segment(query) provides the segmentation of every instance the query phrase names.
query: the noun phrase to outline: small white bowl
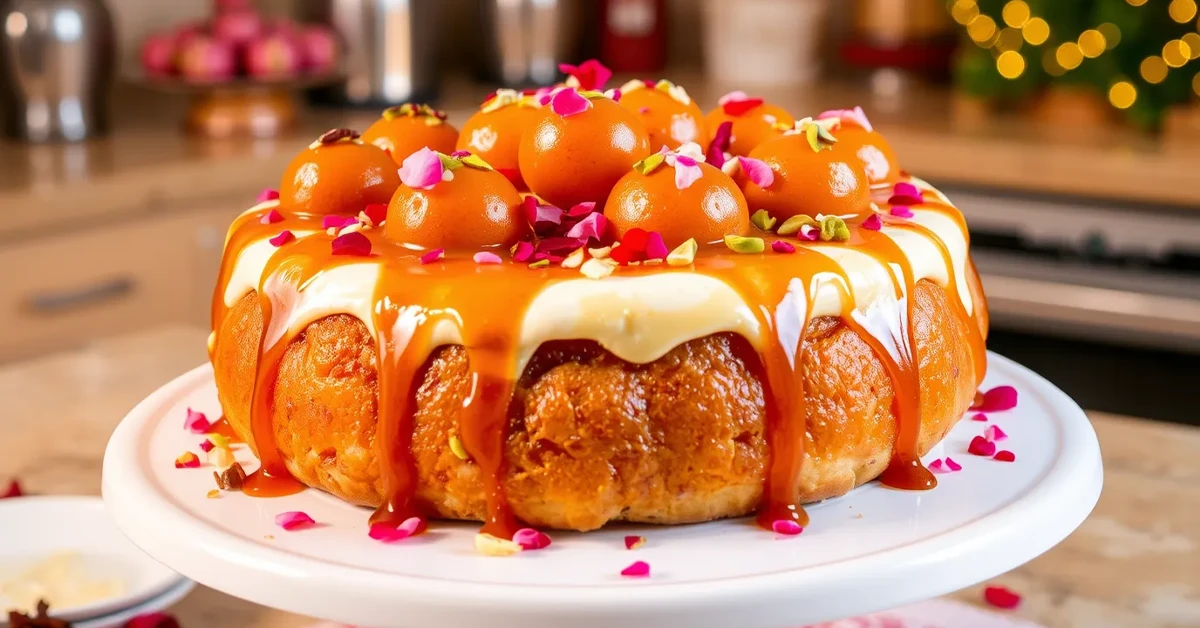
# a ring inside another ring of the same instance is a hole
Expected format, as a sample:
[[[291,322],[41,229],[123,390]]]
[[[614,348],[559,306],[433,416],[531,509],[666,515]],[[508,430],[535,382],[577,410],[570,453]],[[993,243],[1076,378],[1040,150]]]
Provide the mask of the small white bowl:
[[[0,580],[7,580],[55,554],[66,552],[75,553],[88,578],[94,580],[118,579],[124,583],[124,594],[82,605],[51,608],[51,616],[73,622],[101,617],[145,603],[180,585],[186,579],[148,556],[127,540],[111,520],[100,498],[79,496],[36,496],[0,500]],[[0,608],[8,602],[0,597]]]

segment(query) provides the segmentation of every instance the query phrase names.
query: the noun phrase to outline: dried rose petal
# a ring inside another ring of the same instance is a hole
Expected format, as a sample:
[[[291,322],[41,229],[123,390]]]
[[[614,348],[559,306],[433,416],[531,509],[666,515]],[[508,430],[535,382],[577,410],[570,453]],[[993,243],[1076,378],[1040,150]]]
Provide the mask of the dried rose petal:
[[[751,98],[741,91],[733,91],[721,97],[718,101],[718,105],[721,106],[726,115],[735,116],[740,116],[764,103],[763,99],[759,98]]]
[[[269,239],[269,243],[276,247],[280,247],[294,240],[295,238],[294,234],[289,230],[284,230],[277,235]]]
[[[732,121],[724,121],[717,128],[706,152],[706,163],[722,169],[726,161],[725,154],[730,148],[732,139]]]
[[[989,586],[984,589],[984,599],[986,603],[994,607],[1009,610],[1017,608],[1021,602],[1021,596],[1015,592],[1003,586]]]
[[[193,452],[183,452],[174,462],[175,468],[198,468],[200,465],[200,460]]]
[[[620,574],[625,577],[648,577],[650,574],[650,565],[644,561],[636,561],[621,571]]]
[[[260,224],[274,224],[283,221],[284,219],[283,215],[273,208],[260,218]]]
[[[535,249],[532,243],[526,241],[522,241],[515,244],[511,251],[513,260],[517,262],[526,262],[532,257],[535,252]]]
[[[383,224],[386,219],[387,213],[387,204],[376,203],[374,204],[369,204],[364,208],[363,212],[372,225],[377,227]]]
[[[322,229],[329,229],[331,228],[339,230],[357,223],[357,218],[345,216],[331,215],[323,216],[322,223]]]
[[[971,441],[968,447],[968,453],[979,456],[989,457],[996,453],[996,444],[988,440],[982,436],[976,436]]]
[[[772,530],[778,534],[788,536],[794,536],[803,533],[803,527],[795,521],[784,519],[780,519],[772,522]]]
[[[739,156],[737,158],[740,167],[750,181],[756,185],[765,189],[770,187],[774,182],[774,172],[766,163],[761,160]]]
[[[368,537],[387,543],[396,542],[423,533],[427,528],[427,523],[422,517],[410,517],[397,526],[386,523],[377,523],[370,525]]]
[[[983,433],[984,438],[990,441],[997,441],[1007,439],[1007,434],[1003,430],[996,425],[989,425]]]
[[[427,147],[423,147],[405,158],[399,171],[399,175],[402,183],[410,188],[428,190],[443,180],[444,169],[442,161],[437,152],[431,150]]]
[[[214,449],[215,445],[209,440],[206,440],[200,443],[199,448],[205,453],[207,453]]]
[[[875,231],[880,231],[882,227],[882,222],[880,218],[877,214],[872,214],[864,220],[861,226],[865,229]]]
[[[211,428],[211,424],[204,413],[196,411],[192,408],[188,408],[184,423],[184,429],[193,433],[200,434],[206,434]]]
[[[604,95],[615,102],[620,102],[623,95],[623,92],[619,89],[610,89],[604,92]]]
[[[820,238],[821,230],[819,225],[811,224],[803,224],[797,234],[797,238],[800,239],[810,241],[816,241]]]
[[[985,422],[989,420],[986,414],[982,413],[976,413],[969,418],[973,421],[981,422]]]
[[[484,251],[476,253],[473,257],[473,261],[477,264],[501,264],[503,260],[500,256],[492,252]]]
[[[299,529],[311,526],[316,523],[309,515],[301,511],[290,511],[278,514],[275,518],[276,525],[286,530],[292,530]]]
[[[439,248],[430,251],[421,256],[419,260],[421,264],[429,264],[444,259],[445,255],[445,248]]]
[[[371,242],[365,235],[359,232],[349,232],[336,237],[331,244],[333,255],[369,256],[371,252]]]
[[[674,166],[675,174],[675,184],[678,190],[685,190],[702,177],[703,172],[695,160],[683,155],[677,155]]]
[[[823,112],[816,117],[817,120],[833,119],[837,119],[842,122],[852,122],[866,131],[873,131],[873,127],[867,118],[861,106],[857,106],[852,109],[836,110],[832,110]]]
[[[563,211],[558,207],[551,205],[538,203],[534,197],[530,196],[526,200],[533,200],[532,206],[526,205],[530,210],[531,218],[531,224],[535,225],[548,223],[554,225],[559,225],[562,221]]]
[[[776,240],[771,243],[771,248],[774,252],[786,254],[791,254],[795,252],[795,246],[788,242],[781,240]]]
[[[449,156],[454,158],[458,158],[460,159],[469,156],[473,153],[467,150],[454,150]]]
[[[586,202],[580,203],[572,207],[566,214],[570,217],[575,218],[588,215],[596,210],[596,202]]]
[[[1018,395],[1017,391],[1014,387],[1005,385],[996,387],[984,392],[981,400],[971,406],[970,410],[975,410],[983,412],[995,412],[1008,410],[1014,408],[1017,404]]]
[[[645,251],[646,259],[656,259],[661,260],[666,258],[670,252],[667,247],[661,234],[657,231],[653,231],[648,233]]]
[[[13,498],[20,497],[24,495],[22,488],[18,480],[14,479],[10,481],[10,482],[6,490],[2,493],[0,493],[0,499]]]
[[[580,89],[587,90],[603,90],[605,85],[612,76],[613,72],[595,59],[590,59],[577,66],[566,64],[559,64],[559,70],[574,79]]]
[[[583,244],[586,244],[588,239],[603,240],[607,230],[608,222],[606,217],[601,212],[591,212],[585,216],[567,231],[566,236],[568,238],[579,239],[584,240]]]
[[[910,218],[914,217],[914,214],[910,207],[901,205],[891,207],[889,213],[893,216],[903,218]]]
[[[151,612],[138,615],[130,619],[124,624],[123,628],[179,628],[179,624],[176,618],[172,615],[162,612]]]
[[[556,91],[550,100],[550,107],[552,112],[564,118],[583,113],[592,107],[592,103],[575,89],[570,87],[566,87]]]
[[[624,545],[627,550],[633,550],[645,545],[647,539],[643,536],[637,535],[628,535],[624,537]]]
[[[523,550],[538,550],[547,547],[551,544],[551,538],[547,535],[535,529],[529,528],[524,528],[517,531],[513,536],[512,541],[520,545]]]
[[[935,459],[927,465],[927,469],[934,473],[944,473],[946,472],[943,461],[940,459]]]
[[[260,192],[256,199],[257,203],[261,203],[274,200],[278,200],[280,198],[280,194],[277,190],[266,188]]]
[[[995,460],[1003,462],[1015,462],[1015,455],[1012,451],[1006,450],[1002,450],[997,452],[993,457]]]
[[[544,259],[556,254],[568,254],[572,251],[586,245],[588,241],[588,237],[577,237],[557,236],[543,239],[538,244],[534,259]]]
[[[948,469],[955,472],[962,470],[962,466],[951,458],[945,458],[945,463]]]
[[[908,182],[899,182],[895,184],[892,195],[888,202],[892,205],[900,205],[907,206],[924,204],[924,199],[923,194],[919,188],[913,184]]]

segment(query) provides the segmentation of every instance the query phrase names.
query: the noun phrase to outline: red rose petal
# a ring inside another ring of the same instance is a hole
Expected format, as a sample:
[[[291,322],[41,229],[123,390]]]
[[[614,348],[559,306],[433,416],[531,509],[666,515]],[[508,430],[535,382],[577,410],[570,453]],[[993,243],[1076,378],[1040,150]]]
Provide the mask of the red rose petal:
[[[375,203],[377,204],[369,204],[364,208],[363,212],[370,221],[371,221],[372,225],[378,227],[386,220],[387,210],[387,204]]]
[[[989,457],[996,453],[996,444],[988,440],[982,436],[976,436],[971,441],[968,447],[968,453],[979,456]]]
[[[307,514],[301,511],[291,511],[278,514],[275,518],[276,525],[286,530],[292,530],[305,528],[314,525],[315,521]]]
[[[984,599],[986,603],[994,607],[1009,610],[1017,608],[1021,602],[1021,596],[1015,592],[1003,586],[989,586],[984,589]]]
[[[729,150],[732,139],[732,121],[725,121],[720,124],[715,132],[706,152],[706,163],[717,168],[722,168],[726,160],[725,153]]]
[[[289,230],[284,230],[277,235],[269,239],[269,243],[276,247],[280,247],[294,240],[295,238],[294,234]]]
[[[567,231],[566,237],[576,239],[581,239],[585,241],[592,238],[602,241],[607,230],[608,222],[606,217],[601,212],[591,212],[586,215]]]
[[[1007,439],[1007,434],[1002,429],[995,425],[989,425],[983,433],[984,438],[990,441],[997,441]]]
[[[997,452],[993,457],[995,460],[1003,462],[1015,462],[1015,455],[1012,451],[1006,450],[1002,450]]]
[[[276,190],[268,188],[259,193],[257,199],[257,203],[261,203],[273,200],[278,200],[280,197],[280,193]]]
[[[893,216],[903,218],[911,218],[915,216],[910,207],[901,205],[890,207],[890,214]]]
[[[211,428],[211,424],[204,413],[188,408],[184,423],[184,429],[197,434],[205,434],[209,432]]]
[[[650,574],[650,565],[644,561],[636,561],[621,571],[620,574],[626,577],[648,577]]]
[[[528,261],[535,254],[535,249],[532,243],[525,241],[520,241],[516,246],[512,253],[513,260],[520,263]]]
[[[2,493],[0,493],[0,499],[14,498],[23,496],[24,493],[17,479],[10,480],[10,482],[6,490]]]
[[[138,615],[132,618],[125,623],[123,628],[179,628],[179,624],[176,618],[172,615],[162,612],[152,612]]]
[[[874,231],[880,231],[882,227],[882,222],[880,218],[877,214],[872,214],[864,220],[862,224],[862,228]]]
[[[205,453],[210,452],[215,446],[211,441],[207,440],[200,443],[199,448]]]
[[[445,255],[445,248],[439,248],[430,251],[421,256],[419,260],[422,265],[429,264],[444,259]]]
[[[924,204],[923,192],[913,184],[908,182],[899,182],[895,184],[892,197],[887,201],[892,205],[900,205],[907,206]]]
[[[1005,385],[995,387],[983,393],[982,398],[978,403],[972,405],[971,410],[975,410],[983,412],[993,412],[1009,410],[1013,408],[1017,405],[1018,397],[1017,391],[1014,387]]]
[[[948,469],[953,472],[962,471],[962,466],[951,458],[947,457],[945,460],[945,464]]]
[[[583,202],[572,207],[567,213],[568,216],[574,218],[585,216],[594,212],[596,208],[596,202]]]
[[[647,259],[664,259],[669,255],[669,250],[665,244],[664,240],[659,232],[653,231],[648,234],[645,252]]]
[[[386,523],[375,523],[370,526],[368,536],[373,539],[388,543],[399,541],[423,533],[427,528],[427,523],[422,517],[409,517],[398,526]]]
[[[590,59],[577,66],[566,64],[559,64],[559,70],[565,74],[575,78],[579,83],[581,90],[603,90],[605,85],[612,76],[612,71],[595,59]]]
[[[772,241],[771,248],[774,252],[786,254],[791,254],[795,252],[795,246],[783,240]]]
[[[283,215],[273,208],[260,218],[260,224],[274,224],[283,221],[284,219]]]
[[[332,255],[370,256],[371,251],[371,242],[365,235],[359,232],[349,232],[335,238],[332,242]]]
[[[557,90],[550,100],[550,107],[552,112],[564,118],[576,115],[583,113],[592,107],[591,103],[588,99],[581,95],[573,88],[568,87]]]
[[[986,414],[982,413],[975,413],[970,418],[972,421],[985,422],[989,420]]]
[[[803,531],[803,527],[798,523],[794,521],[786,519],[781,519],[772,522],[772,530],[778,534],[788,536],[793,536],[801,534]]]
[[[631,550],[640,547],[646,543],[646,539],[644,536],[636,535],[628,535],[624,537],[624,545],[627,550]]]
[[[328,229],[333,228],[337,230],[340,230],[346,227],[358,223],[357,218],[345,216],[331,215],[323,216],[322,223],[322,229]]]
[[[945,472],[944,464],[941,459],[935,459],[926,466],[928,470],[934,473],[941,473]]]
[[[532,528],[524,528],[517,531],[513,536],[512,541],[520,545],[523,550],[538,550],[547,547],[551,544],[551,538],[542,532]]]
[[[737,160],[742,171],[746,176],[748,180],[761,188],[766,189],[773,185],[775,177],[774,172],[769,165],[761,160],[738,156]]]

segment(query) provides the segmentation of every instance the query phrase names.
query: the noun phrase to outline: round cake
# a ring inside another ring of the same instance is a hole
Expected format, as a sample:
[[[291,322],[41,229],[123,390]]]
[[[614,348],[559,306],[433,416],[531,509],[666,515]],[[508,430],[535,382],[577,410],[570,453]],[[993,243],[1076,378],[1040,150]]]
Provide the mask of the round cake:
[[[394,524],[414,518],[480,520],[486,533],[508,540],[521,526],[589,531],[617,521],[680,524],[756,514],[764,528],[807,523],[802,504],[838,496],[874,479],[896,489],[929,490],[937,481],[919,462],[970,407],[986,367],[987,306],[970,255],[964,218],[937,189],[901,171],[890,148],[858,108],[803,117],[771,109],[772,125],[731,139],[730,128],[762,113],[763,103],[741,95],[724,101],[718,126],[708,129],[698,106],[670,82],[639,83],[637,107],[621,106],[622,92],[576,80],[550,89],[489,98],[450,153],[432,145],[392,155],[350,130],[329,131],[296,157],[280,188],[234,220],[213,301],[210,352],[220,401],[231,428],[262,461],[242,487],[250,495],[273,496],[313,487],[375,511],[372,522]],[[423,132],[453,128],[427,107],[413,105],[411,118],[388,112],[389,147],[406,145],[402,121]],[[712,143],[678,142],[668,121],[676,108]],[[501,172],[475,149],[504,163]],[[391,159],[400,167],[378,174]]]

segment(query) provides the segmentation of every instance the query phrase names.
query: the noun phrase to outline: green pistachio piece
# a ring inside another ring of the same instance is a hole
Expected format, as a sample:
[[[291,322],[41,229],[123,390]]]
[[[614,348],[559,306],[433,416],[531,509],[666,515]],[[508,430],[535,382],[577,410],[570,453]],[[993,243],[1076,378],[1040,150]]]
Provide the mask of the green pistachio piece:
[[[475,154],[471,154],[461,158],[460,160],[463,165],[469,166],[478,169],[490,171],[494,168],[482,158]]]
[[[765,249],[765,244],[763,238],[753,237],[748,237],[733,235],[725,235],[724,242],[729,249],[735,252],[743,254],[749,254],[762,253]]]
[[[798,233],[805,224],[817,225],[817,221],[810,216],[801,214],[790,217],[781,224],[776,232],[780,235],[792,235]]]
[[[664,163],[665,157],[662,153],[654,153],[648,157],[634,164],[633,169],[644,175],[649,175]]]
[[[751,222],[754,226],[763,231],[770,232],[777,222],[777,219],[771,216],[765,209],[759,209],[751,217]]]
[[[850,236],[850,231],[844,220],[835,216],[827,216],[821,223],[821,228],[820,239],[823,241],[830,241],[843,242],[849,240]]]

